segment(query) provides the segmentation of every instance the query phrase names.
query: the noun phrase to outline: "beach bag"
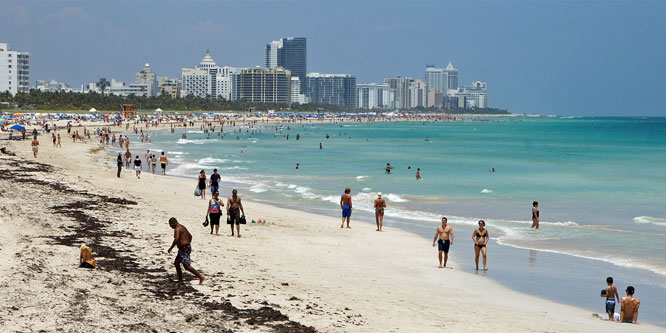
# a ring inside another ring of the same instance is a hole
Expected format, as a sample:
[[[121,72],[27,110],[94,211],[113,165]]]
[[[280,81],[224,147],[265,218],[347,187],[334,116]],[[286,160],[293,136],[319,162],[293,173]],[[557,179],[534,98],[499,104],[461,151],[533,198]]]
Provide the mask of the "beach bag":
[[[194,195],[197,196],[201,196],[201,189],[199,189],[198,184],[195,188]]]
[[[239,223],[242,224],[246,224],[246,220],[245,216],[241,216],[239,220]]]
[[[206,218],[204,222],[203,221],[203,226],[206,227],[209,225],[209,220],[207,215]]]

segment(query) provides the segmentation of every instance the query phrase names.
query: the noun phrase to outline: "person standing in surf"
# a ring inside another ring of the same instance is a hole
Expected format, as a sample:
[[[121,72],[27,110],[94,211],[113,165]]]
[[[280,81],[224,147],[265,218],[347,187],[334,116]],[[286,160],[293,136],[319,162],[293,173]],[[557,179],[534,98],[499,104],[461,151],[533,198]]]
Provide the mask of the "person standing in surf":
[[[383,221],[384,211],[386,207],[386,203],[384,199],[382,199],[382,193],[380,192],[377,194],[378,198],[374,201],[375,213],[377,227],[377,231],[382,232]]]
[[[538,231],[539,227],[539,216],[538,203],[539,202],[535,201],[533,203],[532,215],[532,219],[533,223],[531,227],[532,228],[536,228]]]
[[[489,236],[488,232],[485,228],[485,221],[479,220],[478,224],[479,228],[475,230],[472,237],[474,244],[475,258],[476,270],[480,269],[479,268],[479,260],[480,252],[483,256],[483,270],[487,272],[487,250],[486,246],[489,240]]]
[[[352,211],[352,198],[350,194],[350,189],[351,188],[347,187],[344,192],[344,193],[341,197],[340,204],[342,211],[342,221],[341,228],[344,228],[344,223],[346,218],[347,224],[347,228],[350,228],[350,219]]]

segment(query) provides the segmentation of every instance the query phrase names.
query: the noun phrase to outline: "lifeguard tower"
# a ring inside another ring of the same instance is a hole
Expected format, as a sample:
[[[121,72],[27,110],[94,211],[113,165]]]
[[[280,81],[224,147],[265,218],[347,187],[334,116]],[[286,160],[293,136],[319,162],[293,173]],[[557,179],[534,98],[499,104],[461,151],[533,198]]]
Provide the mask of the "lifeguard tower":
[[[136,117],[137,113],[136,106],[133,104],[122,104],[123,113],[123,117],[127,119],[132,119]]]

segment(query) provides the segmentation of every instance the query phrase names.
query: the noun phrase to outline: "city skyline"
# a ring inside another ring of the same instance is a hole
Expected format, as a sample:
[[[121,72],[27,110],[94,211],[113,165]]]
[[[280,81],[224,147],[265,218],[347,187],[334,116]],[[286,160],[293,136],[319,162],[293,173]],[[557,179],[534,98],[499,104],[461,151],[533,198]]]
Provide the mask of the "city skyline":
[[[462,87],[480,79],[492,85],[492,106],[504,108],[517,113],[542,113],[570,115],[666,115],[663,107],[666,97],[660,78],[666,75],[664,27],[658,21],[666,11],[666,5],[657,2],[619,3],[543,3],[517,2],[512,4],[482,3],[390,2],[378,6],[376,2],[324,4],[291,1],[282,6],[273,2],[261,2],[267,13],[255,13],[257,25],[243,25],[243,13],[259,3],[203,3],[212,8],[224,7],[225,15],[215,16],[216,9],[194,16],[197,1],[191,6],[170,2],[162,9],[155,3],[122,3],[116,6],[82,2],[26,4],[8,1],[0,4],[0,29],[8,32],[3,39],[14,48],[31,54],[31,86],[38,80],[55,80],[75,86],[102,78],[131,82],[144,63],[148,63],[159,76],[180,77],[180,69],[198,63],[207,47],[221,66],[253,67],[264,63],[266,43],[287,36],[308,38],[308,72],[347,73],[356,76],[358,83],[382,83],[384,79],[398,76],[423,78],[426,64],[444,67],[450,61],[461,70],[459,82]],[[301,20],[264,21],[268,16],[286,14],[293,7],[327,13],[324,17],[306,17]],[[616,75],[610,75],[613,71],[622,72],[622,85]],[[437,20],[439,13],[447,12],[446,20]],[[148,12],[154,20],[139,20]]]

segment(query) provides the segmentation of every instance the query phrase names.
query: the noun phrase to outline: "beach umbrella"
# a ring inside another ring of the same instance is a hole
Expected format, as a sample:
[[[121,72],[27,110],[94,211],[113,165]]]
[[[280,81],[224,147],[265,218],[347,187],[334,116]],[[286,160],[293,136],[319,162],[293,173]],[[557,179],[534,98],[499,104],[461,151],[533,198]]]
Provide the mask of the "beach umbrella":
[[[24,130],[25,128],[26,127],[17,124],[12,126],[11,125],[10,129],[17,130]]]
[[[92,113],[94,113],[98,111],[94,108],[92,108],[88,111]]]

